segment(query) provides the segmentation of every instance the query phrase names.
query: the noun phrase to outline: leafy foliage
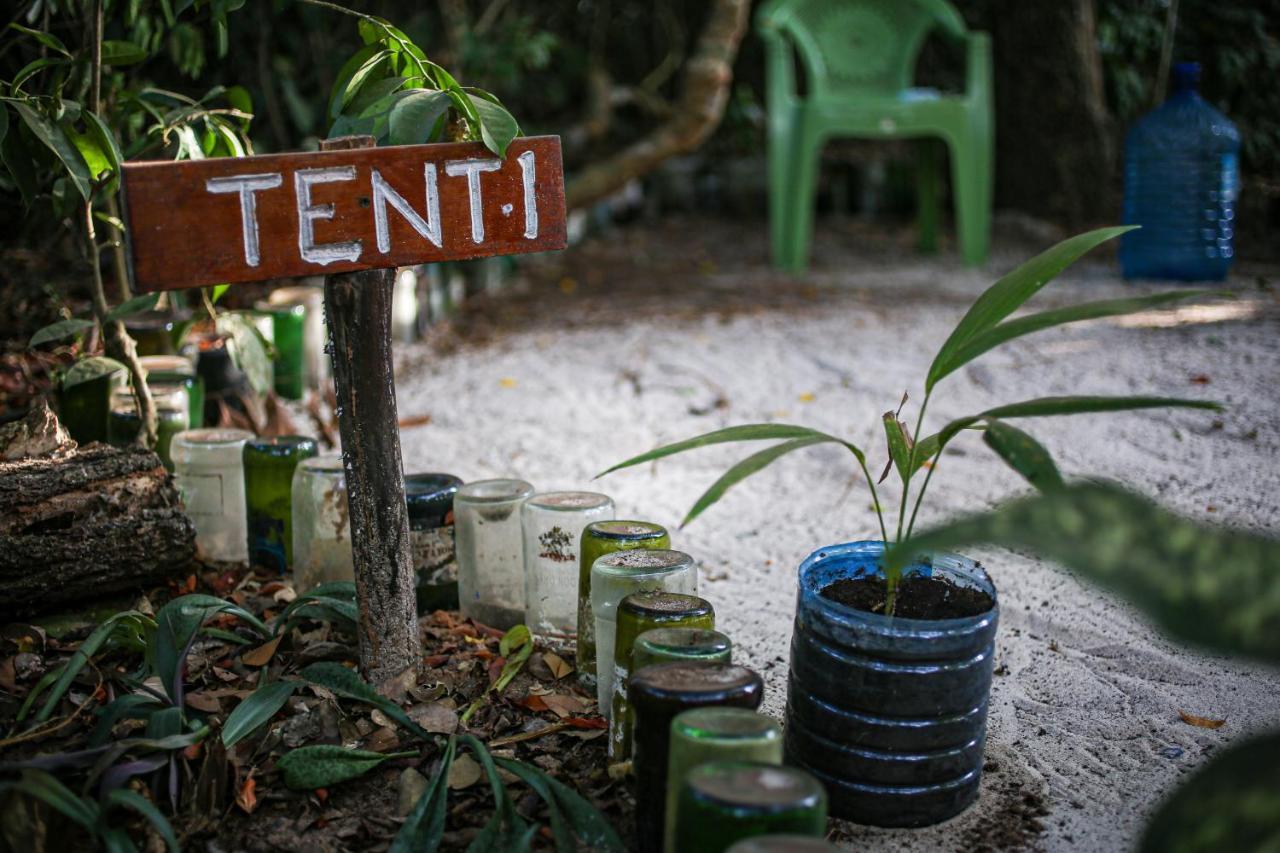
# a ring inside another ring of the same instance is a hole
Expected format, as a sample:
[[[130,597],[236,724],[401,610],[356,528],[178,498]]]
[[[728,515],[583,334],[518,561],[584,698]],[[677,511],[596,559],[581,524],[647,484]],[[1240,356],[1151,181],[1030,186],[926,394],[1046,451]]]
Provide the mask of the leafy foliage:
[[[292,750],[280,759],[278,766],[283,772],[286,785],[292,789],[307,790],[331,786],[358,777],[391,759],[416,756],[416,752],[381,753],[322,744],[302,747]]]
[[[1078,396],[1040,398],[996,407],[948,423],[938,433],[919,437],[932,391],[943,378],[1002,343],[1058,325],[1146,310],[1205,292],[1183,291],[1138,298],[1101,301],[1007,319],[1063,270],[1094,247],[1131,229],[1125,227],[1098,229],[1064,240],[1002,277],[979,296],[941,346],[925,377],[925,392],[914,433],[899,417],[901,410],[885,412],[882,418],[889,458],[882,480],[896,468],[901,487],[895,538],[891,540],[875,486],[867,469],[865,454],[852,443],[802,426],[765,424],[731,427],[659,447],[606,469],[601,475],[697,448],[728,442],[774,439],[780,442],[756,453],[729,469],[700,497],[685,519],[686,523],[720,499],[734,485],[792,451],[829,442],[840,443],[854,455],[866,480],[885,542],[909,540],[919,508],[943,449],[964,429],[984,430],[984,441],[1000,458],[1041,490],[1058,491],[1063,480],[1047,450],[1024,431],[1003,422],[1012,418],[1123,411],[1156,407],[1219,408],[1214,402],[1178,398]],[[886,566],[887,596],[886,615],[892,615],[901,564]],[[912,480],[926,465],[929,469],[908,518]]]

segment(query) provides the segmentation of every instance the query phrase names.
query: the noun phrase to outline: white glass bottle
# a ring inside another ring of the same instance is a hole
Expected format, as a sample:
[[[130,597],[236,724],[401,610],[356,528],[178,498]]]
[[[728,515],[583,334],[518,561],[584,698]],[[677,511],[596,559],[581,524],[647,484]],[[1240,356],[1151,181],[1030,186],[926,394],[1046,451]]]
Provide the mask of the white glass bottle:
[[[301,593],[325,583],[354,580],[353,558],[345,474],[341,457],[336,455],[309,458],[300,462],[294,472],[291,493],[292,513],[293,566],[296,592]]]
[[[615,637],[618,603],[630,593],[659,590],[690,595],[697,593],[697,574],[695,560],[685,552],[665,549],[620,551],[604,555],[596,560],[591,569],[592,611],[595,621],[597,691],[599,712],[608,718],[615,680]]]
[[[199,429],[180,432],[171,441],[170,452],[174,467],[174,479],[187,513],[196,528],[196,545],[203,559],[220,562],[244,562],[248,561],[244,479],[242,454],[245,442],[254,436],[246,430],[230,429]]]
[[[565,639],[573,638],[577,632],[578,552],[583,530],[591,522],[615,519],[615,508],[612,500],[604,494],[582,491],[542,492],[529,498],[521,509],[524,544],[525,624],[536,634]]]
[[[461,485],[454,498],[455,541],[458,576],[460,608],[463,616],[492,627],[504,630],[524,621],[525,602],[523,546],[520,507],[535,492],[531,484],[519,479],[489,479]]]

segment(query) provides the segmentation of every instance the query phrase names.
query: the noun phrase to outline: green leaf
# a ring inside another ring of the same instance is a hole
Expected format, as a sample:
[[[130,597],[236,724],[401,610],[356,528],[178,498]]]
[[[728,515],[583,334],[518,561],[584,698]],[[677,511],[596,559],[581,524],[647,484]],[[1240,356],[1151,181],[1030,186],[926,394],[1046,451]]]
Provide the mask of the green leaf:
[[[1142,297],[1097,301],[1014,318],[978,334],[957,348],[936,376],[930,371],[935,383],[956,369],[1009,340],[1052,327],[1088,320],[1133,313],[1159,307],[1169,303],[1206,295],[1223,296],[1220,292],[1209,290],[1191,290],[1160,293]]]
[[[266,394],[272,385],[272,367],[268,349],[260,333],[252,321],[243,314],[235,313],[225,313],[217,315],[216,324],[217,331],[221,334],[228,336],[230,353],[237,366],[244,372],[252,388],[259,394]]]
[[[1082,395],[1038,398],[1022,402],[995,407],[975,415],[954,420],[945,426],[938,435],[940,445],[944,446],[961,430],[969,427],[981,420],[1066,415],[1123,411],[1153,408],[1189,408],[1220,411],[1222,407],[1217,402],[1182,398],[1135,396],[1128,397]]]
[[[171,853],[178,853],[180,846],[175,833],[169,822],[152,802],[131,789],[119,788],[110,791],[106,797],[106,804],[108,808],[115,806],[127,808],[139,814],[149,822],[163,839]]]
[[[230,747],[252,733],[269,720],[282,708],[299,684],[295,681],[276,681],[259,687],[236,707],[227,718],[223,726],[221,737],[225,746]]]
[[[567,827],[586,849],[608,853],[622,853],[626,848],[618,835],[605,817],[587,800],[575,791],[537,768],[512,759],[494,758],[497,765],[517,776],[528,785],[548,804],[557,851],[574,851],[574,846],[563,846],[566,841],[572,844],[572,839],[566,839],[562,833],[561,820],[567,822]]]
[[[937,353],[928,373],[925,385],[927,393],[944,376],[964,363],[956,358],[960,348],[991,328],[1008,316],[1074,261],[1098,245],[1136,227],[1126,226],[1099,229],[1069,238],[1028,261],[997,281],[976,300]]]
[[[385,52],[384,48],[377,44],[368,44],[350,57],[338,72],[331,90],[328,112],[331,120],[337,120],[342,113],[344,107],[351,99],[346,97],[348,86],[354,76],[372,57]]]
[[[247,611],[232,602],[202,594],[189,594],[173,600],[161,608],[156,618],[157,629],[153,644],[148,648],[154,673],[160,677],[166,693],[177,706],[182,702],[182,665],[199,629],[204,622],[220,613],[231,613],[266,638],[271,633],[263,623]]]
[[[513,116],[501,105],[485,98],[466,95],[478,117],[482,140],[488,149],[501,157],[505,157],[507,147],[519,133],[519,127]]]
[[[102,376],[126,369],[123,364],[113,359],[99,356],[95,356],[77,361],[64,375],[61,382],[61,386],[64,391],[83,383],[97,379]]]
[[[851,444],[806,427],[781,424],[752,424],[724,428],[689,439],[662,446],[617,464],[596,475],[596,479],[617,470],[633,466],[689,450],[721,443],[744,441],[817,437],[842,444],[861,461],[865,458],[860,450]]]
[[[1063,480],[1051,456],[1043,446],[1028,434],[1012,426],[997,420],[988,421],[984,436],[985,443],[1012,468],[1027,479],[1037,490],[1046,491],[1062,487]]]
[[[417,144],[427,142],[437,121],[448,109],[452,101],[447,93],[431,90],[424,90],[410,93],[394,105],[389,114],[390,145]]]
[[[312,745],[295,749],[286,754],[278,761],[277,766],[282,772],[285,783],[289,788],[297,790],[309,790],[327,787],[358,777],[391,759],[417,756],[417,752],[411,751],[384,754],[332,745]]]
[[[907,428],[898,418],[896,412],[888,411],[883,414],[882,421],[886,435],[888,451],[893,464],[897,469],[902,482],[906,483],[915,470],[908,470],[911,465],[911,442]]]
[[[340,109],[344,111],[357,96],[365,84],[381,78],[382,73],[386,71],[387,61],[392,55],[390,51],[380,50],[365,60],[355,71],[347,82],[340,100]]]
[[[147,59],[148,54],[145,49],[129,41],[115,40],[104,40],[102,46],[102,61],[105,66],[125,66],[139,63]]]
[[[459,742],[471,749],[484,769],[490,785],[494,800],[494,815],[469,847],[468,851],[493,851],[497,853],[527,850],[535,827],[528,826],[518,813],[498,773],[492,757],[485,745],[472,735],[462,735],[458,737]]]
[[[1280,851],[1280,733],[1272,732],[1231,745],[1198,770],[1166,799],[1147,824],[1140,846],[1141,853],[1217,853],[1221,851]]]
[[[220,284],[212,286],[210,302],[216,305],[219,300],[230,288],[230,284]]]
[[[157,292],[139,295],[132,298],[110,310],[107,315],[107,321],[118,320],[141,313],[153,310],[157,304],[161,294]]]
[[[53,341],[64,340],[92,327],[96,324],[90,320],[73,318],[55,322],[43,327],[34,333],[27,346],[32,348]]]
[[[67,175],[83,199],[89,200],[92,190],[88,165],[74,143],[68,136],[63,127],[51,121],[26,104],[18,101],[11,101],[10,105],[16,110],[34,136],[54,153],[64,166]]]
[[[22,197],[24,205],[29,208],[35,199],[39,189],[36,183],[37,166],[21,133],[16,129],[6,135],[0,147],[0,158]],[[0,112],[8,112],[0,108]]]
[[[300,672],[302,678],[326,688],[339,695],[360,701],[376,707],[411,733],[423,740],[434,740],[435,736],[428,732],[415,722],[395,703],[377,693],[375,689],[362,680],[358,673],[335,662],[324,661],[311,664]]]
[[[1218,651],[1280,662],[1280,589],[1275,568],[1280,565],[1280,541],[1251,533],[1202,525],[1175,515],[1115,485],[1079,484],[1015,501],[992,512],[962,518],[914,537],[885,556],[885,569],[901,568],[916,554],[933,552],[973,543],[989,543],[1008,548],[1032,550],[1119,594],[1147,614],[1174,638]]]
[[[102,623],[86,638],[68,661],[49,693],[44,704],[34,718],[36,722],[42,722],[48,719],[77,674],[81,671],[105,644],[120,624],[130,620],[150,621],[148,617],[136,611],[126,611],[112,616]]]
[[[11,791],[39,799],[64,816],[92,833],[98,818],[98,807],[89,800],[79,797],[48,772],[35,769],[24,769],[20,781],[0,784],[0,792]]]
[[[43,57],[32,61],[17,72],[9,83],[9,91],[16,94],[24,83],[33,76],[46,68],[67,66],[72,64],[71,60],[58,57]]]
[[[450,736],[439,768],[430,781],[428,787],[406,819],[389,848],[388,853],[413,853],[417,851],[433,851],[439,848],[445,827],[448,790],[447,780],[456,750],[456,739]]]
[[[780,443],[755,453],[734,465],[712,484],[692,506],[681,523],[682,528],[687,525],[704,511],[718,501],[734,485],[764,468],[780,457],[796,450],[836,440],[828,437],[812,436],[805,436]]]
[[[10,28],[34,38],[41,44],[69,58],[72,56],[61,40],[52,34],[24,26],[17,23],[9,23]]]
[[[8,112],[1,101],[0,103],[0,145],[3,145],[4,140],[8,132],[9,120]]]
[[[111,739],[113,726],[122,720],[129,719],[146,719],[157,710],[164,707],[159,700],[148,694],[126,694],[117,698],[105,706],[95,711],[98,721],[88,742],[89,748],[101,746]]]

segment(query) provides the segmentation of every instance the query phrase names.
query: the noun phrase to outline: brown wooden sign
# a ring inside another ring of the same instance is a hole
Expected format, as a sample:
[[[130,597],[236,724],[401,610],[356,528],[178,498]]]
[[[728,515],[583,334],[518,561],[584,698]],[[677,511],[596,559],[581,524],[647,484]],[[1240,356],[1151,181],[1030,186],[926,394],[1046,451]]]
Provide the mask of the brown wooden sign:
[[[501,160],[478,143],[416,145],[171,162],[126,163],[124,167],[125,212],[134,284],[139,291],[165,290],[228,282],[240,282],[560,249],[566,246],[563,170],[559,137],[517,138]]]

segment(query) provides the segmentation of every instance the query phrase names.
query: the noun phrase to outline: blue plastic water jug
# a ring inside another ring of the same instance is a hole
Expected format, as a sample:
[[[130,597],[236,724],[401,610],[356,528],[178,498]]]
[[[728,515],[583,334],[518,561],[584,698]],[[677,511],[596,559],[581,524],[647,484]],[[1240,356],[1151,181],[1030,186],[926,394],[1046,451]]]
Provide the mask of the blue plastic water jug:
[[[1198,95],[1199,63],[1178,63],[1174,68],[1171,94],[1163,104],[1139,120],[1129,131],[1125,145],[1124,223],[1143,226],[1122,236],[1119,259],[1124,277],[1187,280],[1224,280],[1233,260],[1234,206],[1239,184],[1238,171],[1239,134],[1235,125]]]

